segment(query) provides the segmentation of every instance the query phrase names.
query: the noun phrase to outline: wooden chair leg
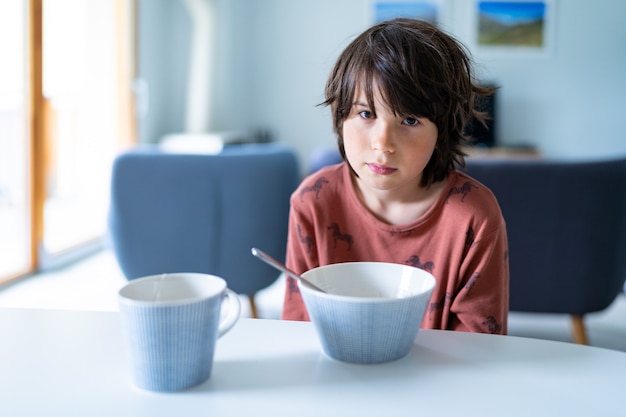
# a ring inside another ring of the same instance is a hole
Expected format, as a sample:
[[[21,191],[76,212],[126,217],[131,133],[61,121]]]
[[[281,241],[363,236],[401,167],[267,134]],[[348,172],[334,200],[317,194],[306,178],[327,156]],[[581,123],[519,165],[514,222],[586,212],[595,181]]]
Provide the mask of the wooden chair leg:
[[[254,318],[258,318],[257,310],[256,305],[254,298],[254,295],[248,295],[249,302],[251,313],[251,317]]]
[[[584,321],[584,317],[581,315],[571,315],[572,329],[572,333],[574,342],[579,344],[588,345],[589,343],[585,327]]]

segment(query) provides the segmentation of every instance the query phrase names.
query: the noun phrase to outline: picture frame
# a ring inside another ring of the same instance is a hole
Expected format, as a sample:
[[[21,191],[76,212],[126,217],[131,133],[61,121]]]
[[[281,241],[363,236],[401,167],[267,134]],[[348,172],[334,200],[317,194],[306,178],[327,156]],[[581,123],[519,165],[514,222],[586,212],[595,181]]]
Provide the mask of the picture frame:
[[[514,57],[547,57],[553,53],[554,36],[555,0],[474,0],[472,26],[471,30],[474,49],[482,55],[488,55]]]
[[[372,19],[374,24],[390,19],[400,17],[414,18],[426,21],[437,26],[441,23],[443,11],[443,4],[444,0],[378,0],[373,3],[372,8],[373,17]]]

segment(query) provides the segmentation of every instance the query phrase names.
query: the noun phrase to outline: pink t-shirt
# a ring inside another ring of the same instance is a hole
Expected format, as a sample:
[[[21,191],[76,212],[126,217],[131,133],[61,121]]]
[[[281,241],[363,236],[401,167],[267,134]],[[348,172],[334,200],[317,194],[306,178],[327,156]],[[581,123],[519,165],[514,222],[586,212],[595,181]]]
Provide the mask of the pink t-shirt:
[[[431,272],[437,281],[421,327],[429,329],[441,329],[506,334],[509,296],[508,248],[505,223],[498,204],[492,192],[482,184],[461,172],[455,171],[449,175],[444,188],[436,202],[416,221],[400,226],[387,224],[376,217],[359,201],[351,179],[351,171],[345,163],[326,167],[307,177],[292,195],[286,264],[289,268],[300,274],[317,266],[351,261],[377,261],[412,265]],[[295,281],[288,276],[287,281],[282,318],[292,320],[310,320]]]

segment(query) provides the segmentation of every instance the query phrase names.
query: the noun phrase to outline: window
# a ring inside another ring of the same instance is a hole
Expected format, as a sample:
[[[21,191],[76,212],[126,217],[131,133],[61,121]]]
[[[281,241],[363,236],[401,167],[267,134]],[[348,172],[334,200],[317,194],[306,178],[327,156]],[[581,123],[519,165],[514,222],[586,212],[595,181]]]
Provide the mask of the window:
[[[0,256],[0,279],[9,279],[21,273],[54,266],[88,244],[97,245],[105,232],[111,165],[113,159],[123,146],[134,141],[132,81],[134,77],[134,0],[24,0],[0,3],[0,51],[10,65],[0,71],[0,199],[0,250],[9,248],[11,256]]]

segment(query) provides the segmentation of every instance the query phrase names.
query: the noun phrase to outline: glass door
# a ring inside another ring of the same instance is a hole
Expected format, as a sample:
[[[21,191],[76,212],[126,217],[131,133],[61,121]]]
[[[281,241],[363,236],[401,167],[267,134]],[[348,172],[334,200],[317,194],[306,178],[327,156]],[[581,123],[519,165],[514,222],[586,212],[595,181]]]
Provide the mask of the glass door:
[[[28,126],[27,128],[29,87],[28,82],[28,0],[14,0],[12,1],[0,1],[0,54],[3,63],[0,67],[0,282],[7,281],[29,270],[31,263],[30,238],[30,193],[29,160],[30,154]]]
[[[129,2],[121,0],[44,0],[43,5],[43,100],[46,128],[44,133],[46,190],[43,212],[43,236],[40,264],[43,270],[68,253],[89,244],[99,246],[106,229],[111,164],[127,134],[121,110],[131,90],[132,75],[128,57],[130,40],[124,17],[129,14]]]
[[[53,267],[92,248],[100,247],[106,228],[111,164],[116,154],[125,146],[135,142],[134,102],[132,88],[135,71],[134,30],[136,0],[0,0],[0,53],[3,58],[0,68],[0,283],[29,272]]]

